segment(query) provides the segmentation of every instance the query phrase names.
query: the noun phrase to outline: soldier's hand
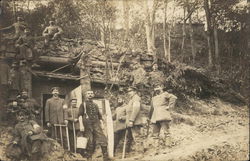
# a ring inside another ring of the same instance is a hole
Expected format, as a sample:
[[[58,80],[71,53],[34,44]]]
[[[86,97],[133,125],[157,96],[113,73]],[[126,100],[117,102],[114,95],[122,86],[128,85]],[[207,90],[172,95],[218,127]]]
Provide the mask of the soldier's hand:
[[[74,119],[74,122],[77,122],[78,120],[79,119]]]
[[[127,126],[129,127],[133,127],[133,122],[131,121],[130,120]]]
[[[12,143],[16,145],[17,143],[17,141],[13,141]]]
[[[30,131],[29,130],[28,135],[32,135],[33,133],[34,132]]]
[[[66,125],[68,124],[68,120],[66,120],[64,121]]]
[[[100,120],[100,124],[102,129],[104,129],[104,124],[102,120]]]
[[[35,112],[35,114],[39,114],[40,113],[37,109]]]
[[[51,127],[51,125],[48,121],[47,126],[50,127]]]
[[[80,131],[84,132],[85,128],[84,130],[84,126],[80,126]]]

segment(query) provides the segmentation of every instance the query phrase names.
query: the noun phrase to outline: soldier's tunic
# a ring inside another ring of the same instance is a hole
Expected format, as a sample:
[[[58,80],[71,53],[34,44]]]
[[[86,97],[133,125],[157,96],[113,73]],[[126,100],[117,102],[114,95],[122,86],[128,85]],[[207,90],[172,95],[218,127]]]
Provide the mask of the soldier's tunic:
[[[113,116],[114,122],[114,151],[116,151],[118,145],[121,139],[125,136],[126,128],[126,105],[122,105],[124,106],[120,106],[115,109],[115,115]]]
[[[144,117],[142,116],[141,107],[141,98],[136,94],[133,96],[132,96],[126,107],[126,123],[128,126],[129,122],[129,121],[133,121],[134,126],[133,127],[128,129],[129,131],[129,137],[130,135],[135,143],[135,148],[134,150],[141,152],[142,149],[140,148],[143,148],[143,142],[142,138],[143,138],[142,130],[142,126],[146,123]],[[140,106],[136,106],[139,102]]]
[[[27,60],[31,60],[33,57],[33,53],[32,49],[34,48],[34,38],[30,36],[26,35],[21,36],[19,39],[18,39],[16,43],[19,44],[20,44],[20,55],[17,56],[17,58]]]
[[[106,146],[107,146],[107,139],[103,132],[102,127],[101,129],[101,124],[100,120],[102,119],[102,116],[98,108],[98,105],[92,101],[84,101],[86,102],[81,104],[79,110],[79,116],[82,116],[83,118],[83,123],[85,130],[85,135],[86,135],[88,139],[87,150],[88,155],[92,156],[92,153],[93,155],[95,149],[95,145]],[[85,108],[84,105],[84,103],[85,104]]]
[[[80,130],[79,121],[78,121],[74,122],[74,120],[77,119],[78,119],[79,112],[79,108],[69,108],[65,110],[64,117],[65,115],[64,119],[69,121],[68,124],[69,134],[70,144],[70,148],[72,152],[74,149],[74,139],[73,126],[73,121],[74,123],[75,129],[76,138],[79,134],[80,136]]]
[[[169,109],[172,109],[175,105],[175,104],[177,97],[174,95],[167,92],[164,92],[160,94],[153,97],[152,100],[151,105],[150,116],[152,113],[151,122],[152,124],[153,122],[153,133],[159,134],[161,127],[166,132],[168,132],[169,127],[169,123],[171,120],[172,119],[170,114]]]

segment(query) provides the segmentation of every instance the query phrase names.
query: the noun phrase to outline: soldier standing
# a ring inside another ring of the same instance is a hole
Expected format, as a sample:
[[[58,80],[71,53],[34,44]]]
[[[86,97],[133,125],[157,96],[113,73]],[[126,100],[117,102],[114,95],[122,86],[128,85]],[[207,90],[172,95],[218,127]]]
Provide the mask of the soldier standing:
[[[76,147],[75,142],[76,144],[76,136],[79,136],[80,130],[78,116],[79,112],[79,108],[77,108],[77,99],[73,98],[72,100],[71,98],[70,106],[69,108],[65,110],[65,123],[68,125],[69,131],[70,147],[71,151],[76,152]],[[74,131],[75,129],[75,133]]]
[[[88,139],[87,151],[87,155],[88,161],[92,160],[92,156],[94,152],[95,148],[95,145],[100,145],[102,150],[103,155],[103,159],[104,161],[108,161],[111,159],[108,157],[107,144],[107,139],[102,129],[103,125],[102,116],[100,112],[97,104],[93,102],[93,99],[94,95],[93,91],[87,91],[85,95],[86,100],[80,105],[79,111],[79,115],[80,131],[85,131],[85,133]]]
[[[149,118],[151,118],[151,122],[153,125],[153,132],[152,136],[156,143],[157,144],[153,144],[157,147],[159,147],[159,142],[162,141],[162,145],[164,146],[166,145],[166,141],[169,141],[170,137],[170,133],[169,131],[171,119],[170,110],[174,108],[176,101],[177,97],[174,95],[163,91],[163,87],[162,85],[158,85],[154,88],[155,94],[156,95],[152,98],[151,107],[149,114]]]
[[[0,29],[0,31],[8,30],[14,28],[15,30],[15,34],[13,38],[10,38],[15,40],[17,39],[23,34],[24,30],[27,26],[27,24],[22,21],[24,20],[20,17],[17,17],[17,22],[16,22],[9,26],[4,28]]]
[[[113,115],[114,125],[114,152],[118,151],[117,150],[117,147],[121,139],[125,136],[126,128],[126,104],[124,104],[124,100],[123,99],[119,97],[117,101],[118,103],[118,105],[116,109],[115,110],[115,114]]]
[[[136,151],[141,153],[144,152],[144,146],[142,138],[143,138],[142,129],[142,128],[145,123],[145,121],[142,116],[141,109],[141,98],[137,93],[137,88],[135,87],[131,87],[127,90],[130,100],[127,105],[126,108],[126,124],[128,132],[129,132],[128,135],[132,137],[133,141],[135,142],[135,145],[132,150]]]
[[[64,99],[61,99],[59,96],[59,88],[57,87],[53,87],[51,91],[52,91],[52,97],[46,101],[45,112],[45,121],[47,125],[50,129],[50,133],[52,134],[52,138],[55,138],[57,134],[55,132],[54,124],[64,124],[64,111],[63,109]]]

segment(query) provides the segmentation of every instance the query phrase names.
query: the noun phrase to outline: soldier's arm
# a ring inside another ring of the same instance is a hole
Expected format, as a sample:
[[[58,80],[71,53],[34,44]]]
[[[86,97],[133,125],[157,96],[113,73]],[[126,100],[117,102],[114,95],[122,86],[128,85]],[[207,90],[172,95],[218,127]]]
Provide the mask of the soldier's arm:
[[[50,120],[49,121],[50,112],[49,114],[50,108],[50,104],[49,100],[46,101],[45,112],[45,122],[49,122]]]
[[[58,32],[56,34],[58,35],[63,33],[63,32],[62,28],[58,26]]]
[[[134,122],[140,111],[140,99],[136,99],[133,103],[132,112],[130,116],[129,121],[130,121]]]
[[[99,109],[97,104],[95,104],[95,107],[98,112],[98,116],[99,120],[103,120],[102,114],[101,113]]]
[[[170,109],[174,108],[176,103],[177,97],[174,95],[166,92],[166,94],[165,95],[168,100],[169,98],[169,105],[168,105]]]
[[[18,125],[19,124],[17,124],[14,129],[13,134],[14,139],[13,137],[13,143],[18,143],[21,139],[21,134],[19,132],[18,127],[19,129]]]
[[[126,119],[126,106],[123,106],[122,109],[121,115],[123,115],[119,117],[121,118],[117,118],[121,121],[125,121]]]
[[[48,35],[48,27],[46,27],[43,32],[42,34],[44,37],[47,33]]]
[[[0,31],[8,30],[14,27],[13,23],[12,25],[9,26],[4,28],[0,29]]]
[[[83,103],[82,103],[79,108],[78,118],[79,120],[80,131],[84,131],[83,119],[84,111],[84,107]]]

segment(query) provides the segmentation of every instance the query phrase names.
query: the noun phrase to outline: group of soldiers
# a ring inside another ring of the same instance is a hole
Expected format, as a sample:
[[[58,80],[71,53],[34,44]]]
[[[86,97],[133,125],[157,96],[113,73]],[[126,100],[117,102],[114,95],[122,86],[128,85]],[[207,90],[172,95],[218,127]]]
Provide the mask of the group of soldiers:
[[[90,161],[95,150],[96,145],[100,145],[102,152],[104,161],[112,160],[108,154],[108,141],[103,131],[104,127],[103,118],[100,112],[97,104],[93,102],[94,94],[93,90],[88,90],[84,95],[84,100],[78,108],[77,105],[77,98],[72,98],[69,103],[59,97],[60,91],[59,87],[54,87],[50,90],[53,96],[46,101],[44,112],[44,120],[38,117],[42,112],[40,105],[33,99],[28,97],[28,91],[25,89],[21,91],[21,96],[15,101],[11,102],[10,106],[15,107],[21,107],[17,115],[18,122],[15,127],[14,140],[11,145],[19,145],[21,152],[13,155],[15,158],[19,158],[18,154],[24,154],[31,160],[38,160],[43,155],[48,152],[48,136],[57,140],[58,136],[61,137],[61,145],[68,141],[67,148],[73,152],[78,152]],[[134,62],[132,66],[130,85],[125,95],[127,99],[121,96],[117,96],[117,106],[113,115],[115,134],[115,142],[114,149],[116,153],[120,142],[123,137],[125,144],[127,140],[127,147],[124,151],[144,153],[149,144],[145,144],[145,140],[153,139],[152,146],[156,147],[165,146],[169,143],[170,133],[169,131],[171,119],[170,110],[174,108],[177,97],[163,90],[164,88],[164,74],[158,68],[158,66],[155,62],[152,66],[152,71],[148,74],[140,63]],[[13,38],[20,52],[18,58],[20,62],[25,61],[29,61],[33,56],[34,39],[31,35],[27,26],[19,16],[16,23],[6,28],[0,29],[0,31],[15,27],[15,34]],[[45,28],[43,35],[46,46],[52,40],[57,39],[63,32],[61,28],[55,25],[54,21],[50,21],[49,26]],[[143,115],[143,110],[142,105],[146,103],[142,99],[144,89],[153,89],[151,101],[151,107],[148,116]],[[85,136],[88,140],[86,149],[76,149],[76,138],[79,136]],[[44,121],[48,131],[47,136],[41,126]],[[68,129],[68,136],[62,131],[62,127]],[[152,133],[149,132],[149,125],[152,125]],[[67,138],[66,142],[63,138]]]
[[[9,30],[13,28],[14,28],[15,32],[16,33],[12,36],[6,38],[2,41],[8,42],[9,41],[14,41],[15,46],[18,51],[18,53],[16,56],[16,60],[22,64],[27,63],[27,62],[32,64],[32,65],[36,66],[35,61],[37,55],[35,51],[35,40],[40,38],[32,36],[29,28],[27,24],[24,22],[22,17],[17,17],[17,22],[16,22],[9,26],[4,28],[0,29],[0,32],[3,31]],[[42,38],[44,39],[44,46],[46,47],[51,40],[55,40],[59,38],[63,32],[62,28],[56,25],[54,21],[49,21],[49,26],[45,28],[42,34]]]

